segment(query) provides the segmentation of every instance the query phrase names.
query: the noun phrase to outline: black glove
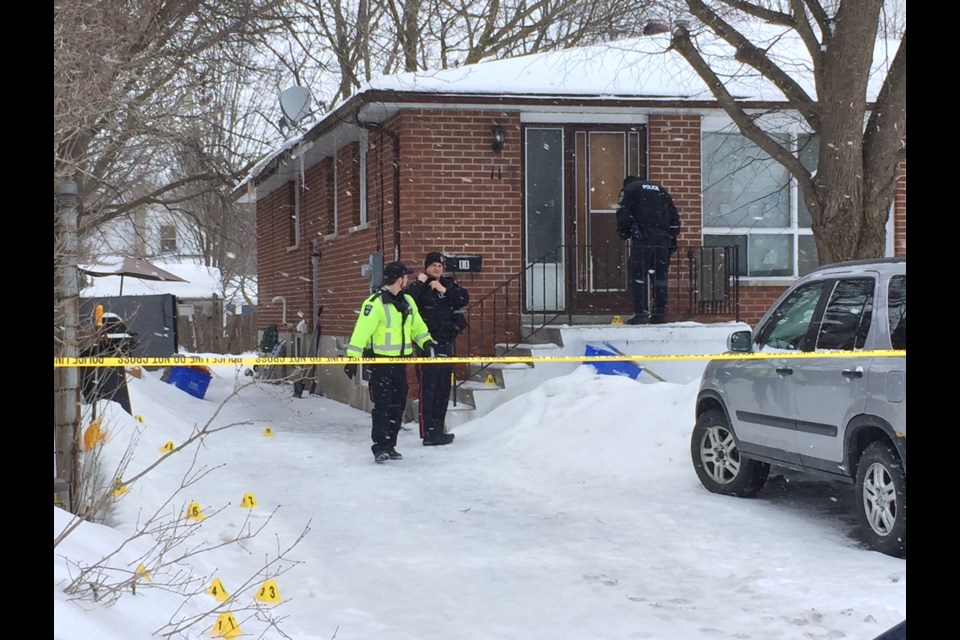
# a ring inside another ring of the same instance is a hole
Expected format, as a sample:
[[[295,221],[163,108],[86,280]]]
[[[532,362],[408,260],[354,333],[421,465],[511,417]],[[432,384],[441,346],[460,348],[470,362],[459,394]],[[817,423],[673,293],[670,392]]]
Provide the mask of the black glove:
[[[421,348],[425,356],[432,358],[436,358],[437,356],[436,350],[433,341],[427,340]]]
[[[357,371],[357,363],[349,363],[344,366],[344,372],[348,378],[352,380],[355,375],[356,375]]]

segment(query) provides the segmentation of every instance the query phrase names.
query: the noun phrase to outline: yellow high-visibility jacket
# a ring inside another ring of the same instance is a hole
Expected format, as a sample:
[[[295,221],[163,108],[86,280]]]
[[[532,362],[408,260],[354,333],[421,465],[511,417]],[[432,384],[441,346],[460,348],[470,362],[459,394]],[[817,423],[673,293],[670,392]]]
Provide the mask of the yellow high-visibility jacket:
[[[412,342],[422,348],[425,343],[433,340],[416,304],[411,296],[401,293],[396,297],[384,289],[373,294],[363,302],[355,327],[346,350],[346,356],[356,358],[361,357],[365,349],[371,348],[376,356],[414,356]]]

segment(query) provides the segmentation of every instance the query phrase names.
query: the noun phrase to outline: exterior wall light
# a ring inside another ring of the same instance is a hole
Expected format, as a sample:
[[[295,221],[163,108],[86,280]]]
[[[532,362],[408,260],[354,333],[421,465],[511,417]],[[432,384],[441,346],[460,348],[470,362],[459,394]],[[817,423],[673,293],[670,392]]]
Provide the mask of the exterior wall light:
[[[494,152],[499,154],[504,146],[505,133],[503,127],[498,123],[494,121],[492,128],[492,138],[491,147]]]

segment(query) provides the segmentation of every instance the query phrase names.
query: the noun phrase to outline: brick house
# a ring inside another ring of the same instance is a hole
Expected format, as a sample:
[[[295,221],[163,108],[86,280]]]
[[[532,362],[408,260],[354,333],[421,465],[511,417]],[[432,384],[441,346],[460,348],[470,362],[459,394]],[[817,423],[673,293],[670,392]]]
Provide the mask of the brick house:
[[[425,252],[438,251],[464,258],[451,260],[454,267],[480,264],[480,270],[457,274],[471,292],[469,344],[459,346],[471,354],[492,354],[494,343],[519,341],[524,333],[546,322],[609,324],[613,315],[632,316],[624,243],[615,234],[615,208],[624,175],[642,175],[661,182],[671,192],[684,224],[672,265],[668,321],[755,321],[789,283],[818,264],[808,217],[788,173],[740,135],[698,77],[656,36],[621,44],[584,48],[378,79],[261,162],[236,193],[256,202],[260,329],[272,323],[289,332],[300,316],[312,321],[313,309],[322,304],[322,355],[341,355],[336,342],[349,338],[360,302],[370,289],[366,266],[399,258],[419,271]],[[753,80],[733,87],[746,107],[764,116],[805,163],[816,160],[816,140],[801,129],[781,95]],[[888,228],[887,255],[906,256],[904,164]],[[302,335],[294,353],[307,355]],[[343,375],[332,375],[334,387],[347,382]]]

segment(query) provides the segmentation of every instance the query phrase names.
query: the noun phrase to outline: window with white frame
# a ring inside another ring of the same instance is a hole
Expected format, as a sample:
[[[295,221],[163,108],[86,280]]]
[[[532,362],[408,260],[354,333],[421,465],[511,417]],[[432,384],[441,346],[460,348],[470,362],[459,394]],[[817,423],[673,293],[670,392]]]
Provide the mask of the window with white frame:
[[[366,130],[360,130],[359,153],[359,225],[363,225],[367,224],[368,218],[368,212],[367,197],[368,193],[367,170],[368,134]]]
[[[175,225],[161,224],[159,228],[160,244],[160,251],[163,253],[175,253],[177,250],[177,229]]]
[[[787,170],[739,132],[717,131],[702,133],[702,184],[703,246],[736,246],[738,250],[738,271],[742,277],[797,277],[818,266],[816,247],[810,226],[811,218],[798,193],[796,185]],[[809,134],[784,133],[773,136],[779,143],[793,150],[807,169],[815,170],[818,153],[818,138]]]

